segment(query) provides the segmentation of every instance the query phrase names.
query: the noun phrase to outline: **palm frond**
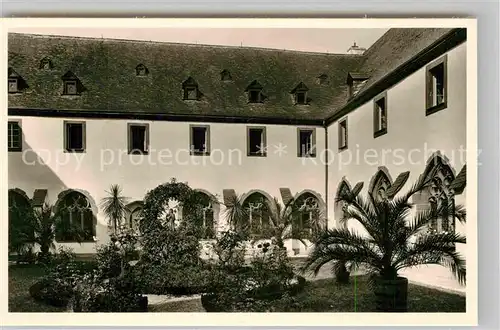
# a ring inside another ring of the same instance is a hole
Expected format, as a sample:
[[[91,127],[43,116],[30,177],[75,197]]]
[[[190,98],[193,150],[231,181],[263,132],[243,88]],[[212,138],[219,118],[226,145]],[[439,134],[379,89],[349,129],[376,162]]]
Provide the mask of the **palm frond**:
[[[120,186],[116,184],[110,186],[110,190],[105,192],[109,195],[103,198],[101,202],[101,206],[105,214],[108,219],[110,226],[116,231],[125,216],[126,210],[126,205],[129,199],[123,196],[122,195],[122,190]]]

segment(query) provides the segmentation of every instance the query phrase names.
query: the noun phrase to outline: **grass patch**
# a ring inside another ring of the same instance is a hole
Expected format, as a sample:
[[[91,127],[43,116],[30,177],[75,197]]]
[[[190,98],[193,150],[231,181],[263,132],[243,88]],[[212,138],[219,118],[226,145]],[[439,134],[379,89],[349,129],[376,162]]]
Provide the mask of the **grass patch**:
[[[334,279],[323,279],[307,283],[304,291],[295,296],[293,301],[276,301],[276,311],[283,312],[374,312],[375,303],[373,293],[368,285],[366,276],[358,276],[354,286],[354,278],[351,276],[351,284],[343,286],[336,284]],[[10,265],[9,270],[9,312],[63,312],[65,308],[58,308],[36,302],[29,294],[29,287],[45,274],[45,268],[37,265]],[[428,313],[437,312],[465,312],[466,297],[416,285],[409,284],[408,295],[408,311]],[[200,299],[192,299],[150,306],[150,312],[204,312]]]
[[[277,311],[290,312],[375,312],[375,302],[374,295],[367,281],[367,276],[358,276],[354,286],[354,278],[351,276],[351,284],[342,286],[335,283],[335,279],[324,279],[306,283],[304,291],[295,296],[292,302],[288,301],[282,303],[278,302]],[[448,293],[433,289],[417,285],[409,284],[408,293],[408,312],[421,312],[425,313],[438,312],[465,312],[466,298],[457,294]]]
[[[8,287],[9,295],[8,300],[9,308],[9,312],[62,312],[66,309],[50,306],[36,301],[29,295],[29,288],[40,278],[45,275],[46,271],[44,267],[37,265],[14,265],[9,266],[8,277]]]

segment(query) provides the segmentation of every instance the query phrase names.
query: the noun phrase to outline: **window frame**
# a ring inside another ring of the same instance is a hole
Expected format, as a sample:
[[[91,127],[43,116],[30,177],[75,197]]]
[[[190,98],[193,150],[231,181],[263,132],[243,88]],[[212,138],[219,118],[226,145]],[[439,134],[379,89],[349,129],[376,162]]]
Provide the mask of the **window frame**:
[[[448,58],[447,54],[427,65],[425,73],[426,77],[425,89],[426,97],[426,116],[427,116],[444,109],[447,108],[448,94],[448,73],[447,62]],[[436,96],[434,94],[434,88],[433,75],[431,71],[440,65],[443,65],[443,102],[438,104],[434,104],[434,100]]]
[[[147,155],[149,154],[150,144],[150,140],[149,123],[127,123],[127,142],[128,146],[127,150],[129,155]],[[133,142],[132,131],[132,127],[144,127],[145,129],[145,138],[146,150],[142,150],[132,149]]]
[[[11,94],[15,94],[20,93],[19,82],[20,84],[19,78],[15,77],[8,77],[8,93]],[[11,91],[9,87],[10,87],[10,83],[11,81],[15,81],[16,85],[16,89]]]
[[[189,137],[190,135],[189,142],[190,140],[189,145],[190,155],[193,156],[209,156],[210,154],[210,125],[203,125],[191,124],[189,127]],[[194,138],[193,134],[195,128],[201,128],[205,129],[205,149],[203,152],[195,151],[193,147],[194,147]]]
[[[387,92],[384,92],[373,99],[373,116],[374,138],[387,134],[388,120],[388,105]],[[383,101],[385,113],[385,126],[386,127],[382,128],[378,126],[380,119],[380,109],[379,105],[380,101]]]
[[[64,121],[63,124],[63,134],[64,152],[71,153],[85,153],[86,151],[86,122],[84,121]],[[82,125],[82,149],[73,149],[69,148],[69,144],[68,146],[69,141],[67,133],[68,133],[68,125],[74,125],[77,124]]]
[[[316,129],[314,128],[298,127],[297,130],[297,156],[301,158],[315,158],[316,156]],[[303,153],[301,142],[301,133],[303,132],[311,132],[312,148],[311,152],[309,153]]]
[[[63,95],[66,96],[76,96],[80,95],[78,84],[78,80],[76,79],[66,79],[64,80],[63,81]],[[68,93],[68,84],[70,84],[70,83],[75,85],[75,93]]]
[[[183,100],[188,101],[197,101],[198,99],[198,86],[190,85],[186,86],[185,86],[183,90],[184,94],[183,96]],[[188,93],[192,90],[194,92],[195,96],[196,97],[192,98],[189,97],[190,93]]]
[[[348,118],[346,117],[338,121],[338,148],[339,152],[343,151],[347,149],[348,149]],[[341,145],[341,138],[342,132],[341,127],[344,126],[345,132],[345,144],[343,145]]]
[[[23,140],[23,136],[22,129],[21,120],[8,120],[7,135],[7,140],[8,152],[22,152]],[[9,130],[9,126],[12,124],[17,124],[19,131],[19,146],[16,146],[12,147],[11,148],[9,138],[10,140]]]
[[[295,98],[294,96],[295,101],[295,105],[306,105],[308,104],[307,99],[307,91],[305,90],[299,90],[295,92]],[[303,102],[299,102],[299,94],[303,94]]]
[[[267,138],[266,127],[264,126],[247,126],[247,130],[246,134],[247,140],[247,156],[250,157],[267,157]],[[256,129],[262,130],[262,144],[264,147],[264,151],[260,153],[251,153],[250,136],[250,131],[253,130],[258,130]]]
[[[248,92],[248,103],[256,104],[263,103],[262,90],[263,89],[259,89],[255,88],[253,89],[249,89]],[[257,100],[253,100],[252,95],[252,93],[257,93]]]

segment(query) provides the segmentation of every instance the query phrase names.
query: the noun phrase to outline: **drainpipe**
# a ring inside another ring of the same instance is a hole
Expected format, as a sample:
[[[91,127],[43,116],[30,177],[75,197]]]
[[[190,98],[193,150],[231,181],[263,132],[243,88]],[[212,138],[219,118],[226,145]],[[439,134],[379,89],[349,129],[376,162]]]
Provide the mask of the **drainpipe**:
[[[324,159],[325,163],[325,200],[326,208],[325,210],[326,224],[325,228],[328,229],[328,221],[329,199],[329,195],[328,186],[329,188],[328,179],[328,173],[329,169],[328,164],[329,163],[328,156],[329,155],[328,148],[328,128],[329,127],[325,126],[325,155]]]

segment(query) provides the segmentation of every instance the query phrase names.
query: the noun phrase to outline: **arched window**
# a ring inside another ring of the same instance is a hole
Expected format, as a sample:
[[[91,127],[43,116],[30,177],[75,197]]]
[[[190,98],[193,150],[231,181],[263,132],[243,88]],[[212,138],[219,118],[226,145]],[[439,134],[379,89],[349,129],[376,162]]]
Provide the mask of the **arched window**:
[[[32,226],[29,221],[33,211],[30,201],[23,192],[13,189],[8,191],[8,202],[9,242],[9,252],[19,252],[19,249],[23,247],[23,242],[27,238],[23,235],[27,235],[31,236],[35,234]],[[18,242],[17,238],[21,238]]]
[[[200,213],[197,219],[198,223],[197,224],[201,231],[201,239],[215,239],[215,210],[214,204],[215,202],[212,197],[201,191],[197,191],[196,196],[197,200],[200,205]]]
[[[96,236],[95,229],[94,217],[89,200],[82,194],[76,191],[72,191],[63,197],[63,198],[58,204],[58,210],[61,216],[61,222],[56,230],[57,241],[76,241],[76,237],[77,233],[81,233],[83,235],[82,239],[85,241],[93,241],[95,236]]]
[[[431,222],[430,229],[437,232],[455,232],[455,227],[454,208],[455,206],[454,193],[450,186],[454,179],[454,175],[450,167],[439,160],[436,165],[438,169],[435,173],[427,193],[429,204],[434,211],[439,211],[435,219]]]
[[[387,198],[387,190],[391,185],[391,180],[386,172],[380,169],[379,169],[374,178],[372,182],[370,191],[375,199],[379,201],[384,199]]]
[[[347,205],[346,202],[342,201],[337,201],[340,197],[349,192],[350,190],[349,184],[344,180],[342,180],[337,191],[336,202],[334,208],[335,215],[334,213],[336,224],[334,224],[338,227],[342,226],[341,225],[341,221],[344,217]],[[342,225],[345,229],[347,226],[347,222]]]
[[[130,228],[134,230],[138,230],[139,226],[139,222],[141,217],[142,211],[142,207],[137,207],[131,214],[130,216],[129,223]]]
[[[317,229],[321,227],[320,220],[320,204],[318,198],[311,193],[307,192],[300,195],[296,200],[296,206],[299,212],[299,216],[296,220],[296,224],[293,224],[299,231],[304,233],[306,237],[307,236],[311,236]]]
[[[263,194],[258,192],[254,192],[246,198],[243,203],[243,207],[246,212],[246,218],[243,224],[238,224],[239,229],[247,228],[252,236],[263,238],[270,238],[272,234],[269,229],[271,224],[268,213],[268,206],[269,201]]]

